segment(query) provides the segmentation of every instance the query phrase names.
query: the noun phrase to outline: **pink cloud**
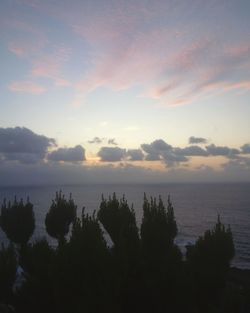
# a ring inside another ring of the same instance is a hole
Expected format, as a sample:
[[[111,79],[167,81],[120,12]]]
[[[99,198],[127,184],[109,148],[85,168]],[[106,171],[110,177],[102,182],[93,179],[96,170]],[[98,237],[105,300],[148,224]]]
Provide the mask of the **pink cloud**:
[[[26,48],[22,46],[17,44],[17,43],[12,42],[10,43],[9,43],[8,47],[9,51],[13,53],[19,57],[22,57],[26,55],[27,54],[27,50]]]
[[[10,41],[8,44],[8,50],[17,56],[21,58],[33,57],[35,56],[33,55],[42,50],[43,47],[47,44],[47,40],[43,39],[36,40],[33,38],[26,38],[22,39],[21,41],[21,39],[13,41]]]
[[[248,81],[242,81],[231,83],[226,84],[224,85],[224,89],[225,91],[237,89],[238,90],[243,90],[247,91],[250,90],[250,80],[246,80]]]
[[[71,84],[68,80],[63,77],[62,70],[63,65],[68,61],[70,56],[71,50],[64,47],[56,47],[55,51],[50,54],[51,55],[45,54],[43,55],[39,58],[34,60],[32,66],[31,72],[32,76],[38,77],[42,77],[47,78],[53,80],[56,86],[64,87],[66,86],[70,86]]]
[[[244,57],[249,57],[250,53],[250,44],[244,43],[243,43],[230,47],[227,48],[225,53],[229,56],[229,57],[238,59]]]
[[[9,90],[10,90],[13,92],[21,92],[35,94],[41,94],[45,92],[46,90],[44,87],[31,81],[14,81],[16,82],[12,82],[9,86]]]
[[[31,76],[36,77],[47,78],[57,86],[70,86],[74,88],[76,94],[74,103],[78,105],[86,100],[87,95],[100,87],[107,87],[117,91],[135,86],[143,88],[143,95],[155,99],[160,103],[174,105],[187,105],[199,97],[204,97],[231,90],[248,90],[248,83],[242,80],[241,71],[246,71],[246,63],[250,64],[250,45],[245,42],[243,38],[232,37],[229,45],[222,37],[227,29],[221,19],[216,20],[216,16],[220,18],[225,11],[224,4],[195,1],[191,4],[181,1],[156,1],[148,6],[144,1],[140,2],[117,1],[104,3],[100,2],[98,8],[90,2],[87,6],[85,2],[77,1],[73,6],[69,2],[60,7],[53,1],[18,0],[43,14],[49,15],[68,26],[76,37],[84,43],[88,58],[88,70],[82,68],[82,79],[73,85],[62,72],[66,62],[70,61],[70,50],[63,47],[50,47],[52,54],[42,52],[32,60]],[[197,17],[205,10],[212,20],[219,22],[207,28],[205,20],[203,25]],[[23,56],[26,52],[22,45],[13,43],[8,48],[18,56]],[[13,27],[20,27],[23,31],[32,32],[29,26],[24,23],[16,22]]]

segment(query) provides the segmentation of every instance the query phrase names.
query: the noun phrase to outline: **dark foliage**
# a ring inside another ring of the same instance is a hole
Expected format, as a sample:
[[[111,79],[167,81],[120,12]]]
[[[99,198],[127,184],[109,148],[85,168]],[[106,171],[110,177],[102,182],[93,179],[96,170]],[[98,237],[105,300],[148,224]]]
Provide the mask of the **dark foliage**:
[[[143,213],[143,217],[141,227],[141,239],[143,262],[144,272],[143,276],[145,289],[144,293],[147,295],[145,303],[146,303],[145,311],[164,312],[169,308],[171,312],[175,312],[175,309],[179,310],[178,301],[175,299],[180,289],[179,284],[179,275],[182,270],[182,258],[180,250],[174,243],[174,239],[177,234],[177,226],[174,215],[173,207],[169,197],[168,198],[168,205],[166,209],[160,196],[157,203],[156,198],[151,198],[149,202],[144,194]]]
[[[188,246],[186,255],[187,261],[194,279],[194,285],[197,296],[202,306],[206,305],[218,305],[222,290],[225,286],[227,274],[230,267],[230,262],[235,255],[233,239],[230,227],[226,228],[221,222],[219,215],[215,227],[211,230],[207,230],[197,241],[194,246]]]
[[[2,247],[0,251],[0,303],[2,303],[9,304],[12,299],[12,287],[16,277],[17,261],[17,259],[15,251],[13,245],[9,245],[6,249],[2,244]]]
[[[54,290],[56,311],[61,312],[112,312],[116,303],[113,297],[114,288],[112,288],[112,281],[113,281],[111,256],[103,236],[103,234],[95,214],[91,216],[85,215],[83,211],[81,219],[77,218],[73,225],[70,241],[64,245],[59,247],[54,269],[53,267],[54,279]]]
[[[126,250],[126,252],[133,254],[138,247],[139,242],[139,238],[138,229],[136,224],[135,213],[132,207],[130,208],[124,196],[122,199],[118,200],[114,192],[113,197],[109,197],[107,201],[102,195],[102,200],[100,205],[100,209],[98,213],[98,217],[105,229],[108,233],[114,244],[114,248],[118,251]]]
[[[168,200],[168,205],[166,209],[160,196],[157,204],[156,198],[151,198],[149,202],[144,193],[143,213],[143,217],[141,227],[141,234],[142,246],[143,252],[147,258],[151,258],[164,257],[173,246],[175,238],[177,234],[177,226],[174,215],[173,207],[169,197]]]
[[[116,278],[117,292],[118,299],[117,300],[125,311],[132,312],[137,311],[140,307],[141,298],[140,296],[142,280],[141,279],[142,272],[141,268],[140,251],[140,244],[139,233],[136,222],[135,213],[133,209],[133,206],[130,208],[124,196],[119,201],[116,197],[114,192],[113,197],[109,197],[107,201],[103,196],[102,201],[100,205],[100,209],[97,216],[112,240],[114,245],[111,251],[112,253],[114,263],[113,268],[114,274]]]
[[[55,250],[50,247],[45,238],[41,240],[36,242],[28,245],[25,250],[20,260],[21,265],[25,272],[25,281],[21,289],[17,290],[16,297],[16,305],[18,309],[18,312],[34,312],[34,308],[36,313],[43,312],[50,312],[54,302],[53,296],[52,275],[53,277],[52,268],[52,264],[54,263],[55,255]]]
[[[28,241],[32,235],[34,231],[35,226],[35,222],[33,210],[33,205],[28,198],[25,205],[22,199],[18,202],[16,198],[13,203],[4,201],[1,208],[1,214],[0,223],[3,230],[6,234],[10,241],[11,241],[22,246],[27,244]]]
[[[55,199],[52,202],[50,209],[46,216],[45,220],[46,230],[50,236],[57,239],[58,241],[63,242],[65,238],[65,236],[69,231],[69,226],[74,220],[76,216],[76,211],[77,207],[74,202],[70,194],[70,197],[68,201],[60,190],[59,194],[57,191]]]
[[[182,260],[182,255],[175,241],[177,230],[173,207],[169,197],[166,208],[160,196],[158,201],[154,198],[148,199],[144,196],[142,224],[139,233],[133,208],[129,206],[125,198],[117,199],[115,194],[107,199],[102,198],[99,213],[91,215],[82,213],[81,218],[76,218],[76,206],[72,198],[67,201],[60,191],[56,196],[46,217],[46,228],[49,234],[61,242],[56,249],[52,248],[45,239],[26,245],[20,254],[19,263],[25,271],[25,282],[13,295],[12,288],[16,276],[17,260],[13,246],[0,250],[0,304],[7,309],[7,304],[13,305],[18,313],[44,312],[63,313],[73,312],[130,313],[138,312],[173,313],[247,313],[249,308],[249,278],[244,284],[236,282],[240,273],[231,272],[231,279],[229,275],[230,262],[234,255],[234,245],[230,228],[225,228],[219,218],[214,228],[205,232],[194,245],[187,248],[186,260]],[[106,243],[103,227],[109,235],[113,243],[111,247]],[[2,209],[2,215],[6,220],[6,213],[12,206],[5,203]],[[73,221],[72,230],[68,241],[64,239]],[[14,201],[17,207],[26,205]]]

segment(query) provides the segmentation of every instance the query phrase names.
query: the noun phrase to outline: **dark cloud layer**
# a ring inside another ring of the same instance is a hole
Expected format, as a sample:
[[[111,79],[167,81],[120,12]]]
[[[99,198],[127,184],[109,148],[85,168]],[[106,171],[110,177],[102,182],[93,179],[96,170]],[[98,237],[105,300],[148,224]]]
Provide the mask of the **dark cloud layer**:
[[[14,128],[0,128],[0,152],[3,158],[7,160],[14,160],[18,161],[22,163],[34,163],[44,158],[49,148],[56,145],[55,139],[49,138],[45,136],[36,134],[27,128],[16,127]]]
[[[193,136],[189,137],[189,144],[203,144],[207,143],[207,139],[200,137],[196,137]]]
[[[27,128],[16,127],[14,128],[0,128],[0,153],[31,153],[35,154],[44,155],[49,147],[56,144],[55,139],[49,138],[45,136],[36,134]]]
[[[239,150],[234,148],[230,148],[226,146],[217,146],[213,144],[210,145],[205,147],[209,155],[214,156],[221,156],[232,157],[232,156],[240,154],[240,152]]]
[[[203,148],[195,144],[182,148],[178,147],[174,147],[166,142],[162,139],[158,139],[150,143],[143,143],[139,149],[124,149],[117,146],[113,147],[102,146],[97,154],[103,163],[96,166],[88,166],[81,162],[86,160],[85,149],[80,145],[73,147],[65,147],[50,151],[56,144],[56,140],[45,136],[36,134],[27,128],[16,127],[14,128],[0,128],[0,185],[23,184],[24,177],[27,184],[48,182],[71,183],[94,181],[122,181],[126,182],[135,181],[142,182],[146,180],[159,182],[176,181],[201,181],[206,173],[206,181],[218,180],[231,181],[237,180],[240,181],[249,181],[250,173],[250,144],[246,143],[239,149],[211,144]],[[226,161],[222,166],[220,173],[210,168],[205,165],[195,169],[187,169],[189,158],[196,157],[209,157],[220,156],[224,157]],[[168,170],[159,171],[147,168],[150,163],[144,162],[143,166],[138,167],[132,165],[132,161],[159,161],[166,165]],[[100,140],[108,142],[110,140],[110,144],[116,144],[115,139],[110,139],[95,137],[92,141],[96,143],[101,143]],[[114,166],[111,162],[120,162]],[[181,166],[185,164],[185,171]]]
[[[175,154],[179,155],[190,156],[208,156],[208,152],[200,147],[195,145],[191,146],[183,148],[174,148]]]
[[[241,148],[242,153],[245,154],[250,154],[250,144],[248,143],[249,144],[244,144]]]
[[[78,145],[76,146],[72,148],[60,148],[54,151],[53,151],[47,155],[47,159],[53,161],[75,162],[77,162],[86,161],[85,153],[85,149],[82,146]]]
[[[127,157],[129,161],[140,161],[144,159],[144,155],[141,149],[129,149],[126,154]]]
[[[116,162],[121,161],[125,158],[126,154],[126,149],[124,149],[117,147],[103,147],[99,150],[98,155],[100,157],[101,161],[110,162]]]
[[[163,140],[164,139],[158,139],[149,144],[142,144],[141,147],[142,149],[146,154],[145,160],[149,161],[153,161],[162,160],[168,167],[172,167],[180,163],[181,162],[187,162],[189,158],[186,158],[184,154],[178,153],[175,152],[176,148],[174,148]],[[181,150],[180,147],[179,150]]]

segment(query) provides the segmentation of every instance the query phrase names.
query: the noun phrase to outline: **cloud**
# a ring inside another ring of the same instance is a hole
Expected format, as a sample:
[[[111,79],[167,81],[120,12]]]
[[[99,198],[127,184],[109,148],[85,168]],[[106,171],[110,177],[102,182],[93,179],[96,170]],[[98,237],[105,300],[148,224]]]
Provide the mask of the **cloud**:
[[[82,146],[78,145],[72,148],[59,148],[56,150],[51,152],[47,155],[47,159],[51,161],[55,161],[72,162],[72,163],[77,162],[81,162],[86,160],[85,154],[85,150]]]
[[[43,161],[43,159],[39,154],[29,153],[5,153],[4,156],[4,160],[7,161],[17,161],[24,164],[34,164]]]
[[[42,85],[35,83],[31,81],[15,81],[11,83],[8,88],[13,92],[21,92],[34,94],[38,95],[43,93],[47,90]]]
[[[200,147],[195,145],[194,145],[192,146],[191,146],[183,148],[175,148],[174,151],[176,155],[193,156],[208,156],[208,152]]]
[[[162,159],[167,166],[168,167],[174,167],[179,165],[179,163],[186,162],[189,160],[186,156],[182,155],[179,155],[174,152],[176,151],[166,151],[162,153]]]
[[[250,154],[250,144],[249,143],[247,144],[243,144],[245,145],[241,146],[241,150],[243,154]]]
[[[111,138],[109,139],[108,140],[108,144],[117,146],[118,145],[115,140],[115,138]]]
[[[55,139],[46,137],[46,136],[36,134],[27,128],[16,127],[14,128],[0,128],[0,154],[7,160],[15,160],[24,163],[34,163],[44,158],[49,148],[56,145]]]
[[[58,45],[52,40],[46,40],[47,27],[43,26],[33,17],[19,13],[15,14],[17,7],[13,5],[14,13],[8,11],[7,16],[19,16],[22,20],[8,20],[4,22],[5,27],[16,32],[30,34],[16,42],[15,38],[8,39],[9,50],[19,56],[29,56],[32,68],[29,74],[39,78],[46,78],[53,81],[56,86],[70,86],[75,96],[74,105],[80,105],[88,95],[100,87],[107,87],[117,91],[140,85],[140,93],[157,100],[163,106],[175,106],[186,105],[212,94],[236,90],[245,91],[250,90],[249,80],[242,80],[242,77],[248,77],[250,46],[248,42],[248,34],[244,31],[238,32],[244,28],[238,18],[232,20],[226,2],[215,3],[196,1],[189,3],[178,1],[157,1],[153,3],[142,1],[135,3],[121,1],[101,3],[78,1],[72,6],[64,1],[63,5],[58,5],[59,1],[35,1],[21,0],[26,6],[30,6],[35,17],[39,15],[66,26],[69,32],[64,38],[65,45]],[[64,66],[67,62],[79,69],[80,75],[73,80],[63,74]],[[87,63],[75,63],[74,50],[79,51]],[[51,39],[59,34],[57,30],[50,30],[49,35]],[[75,38],[77,43],[73,40],[67,42],[68,38]],[[229,29],[235,29],[229,36]]]
[[[38,39],[36,35],[32,34],[33,35],[29,34],[26,33],[26,35],[14,40],[11,40],[8,44],[8,50],[15,55],[20,58],[24,58],[29,59],[34,57],[36,53],[40,51],[48,44],[48,40],[43,36]]]
[[[232,157],[237,155],[241,153],[240,152],[239,150],[234,148],[230,148],[226,146],[217,146],[213,144],[210,145],[205,147],[209,155],[216,156],[221,156]]]
[[[172,146],[168,144],[163,140],[161,139],[160,139],[153,141],[151,144],[152,148],[160,152],[164,151],[168,151],[172,149]]]
[[[161,160],[169,167],[173,167],[179,165],[179,163],[183,162],[187,162],[188,160],[184,154],[178,153],[179,152],[178,150],[176,154],[176,148],[174,148],[163,140],[162,139],[158,139],[149,144],[142,144],[141,147],[144,152],[146,152],[146,155],[145,160],[150,161],[154,161]]]
[[[1,165],[0,186],[35,185],[49,185],[61,186],[65,184],[100,183],[106,184],[107,182],[111,183],[161,183],[206,182],[249,182],[250,172],[250,163],[247,169],[244,164],[240,164],[235,162],[228,162],[220,171],[216,171],[211,168],[204,166],[201,168],[194,170],[179,168],[171,168],[170,170],[160,171],[155,170],[144,167],[134,166],[130,164],[123,164],[123,166],[115,166],[103,163],[101,166],[88,166],[77,163],[65,163],[53,162],[28,165],[24,164],[11,164],[6,162]]]
[[[207,143],[207,139],[200,137],[196,137],[193,136],[189,137],[189,144],[203,144]]]
[[[8,47],[9,51],[10,51],[14,54],[19,57],[23,57],[27,55],[29,53],[29,49],[24,45],[14,42],[10,42],[8,45]]]
[[[160,155],[163,151],[167,151],[172,150],[172,146],[168,144],[163,140],[162,139],[158,139],[149,144],[142,144],[141,146],[142,150],[146,152],[147,154],[146,159],[149,160],[158,160],[160,159]]]
[[[93,144],[100,144],[104,141],[99,137],[94,137],[93,139],[88,141],[88,143]]]
[[[62,46],[60,47],[56,47],[54,52],[48,55],[44,54],[39,58],[33,60],[32,64],[32,68],[31,72],[32,76],[37,77],[47,78],[53,81],[55,85],[55,86],[66,87],[71,85],[71,84],[67,79],[66,80],[62,74],[62,68],[65,63],[69,60],[69,58],[71,51],[69,48],[66,48]]]
[[[141,149],[128,149],[126,155],[129,161],[139,161],[143,160],[144,156],[144,154],[143,154]]]
[[[120,161],[124,159],[126,155],[126,149],[122,149],[118,147],[102,147],[99,151],[97,155],[100,157],[101,161],[108,162],[116,162]]]
[[[17,127],[13,128],[0,128],[0,153],[29,153],[38,154],[44,156],[48,148],[55,145],[55,139],[49,138],[45,136],[36,134],[32,131],[24,127]]]

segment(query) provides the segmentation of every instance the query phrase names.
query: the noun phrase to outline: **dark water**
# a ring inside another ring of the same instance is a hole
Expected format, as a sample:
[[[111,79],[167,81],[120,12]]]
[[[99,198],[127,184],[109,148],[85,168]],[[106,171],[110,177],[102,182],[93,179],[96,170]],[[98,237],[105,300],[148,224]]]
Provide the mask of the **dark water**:
[[[168,194],[170,194],[174,207],[179,233],[176,242],[184,252],[186,243],[192,243],[207,229],[212,227],[216,222],[218,213],[220,214],[223,224],[230,224],[233,233],[236,249],[236,255],[233,264],[241,268],[250,268],[250,184],[152,184],[132,184],[128,185],[98,185],[35,187],[22,187],[0,188],[0,202],[5,198],[13,200],[14,195],[25,198],[29,195],[34,207],[36,219],[36,230],[33,238],[45,236],[44,221],[45,215],[57,190],[61,189],[68,196],[71,191],[78,208],[78,214],[80,214],[82,206],[86,206],[86,212],[92,212],[98,209],[100,202],[102,193],[106,196],[114,192],[119,196],[125,195],[129,203],[133,203],[138,223],[140,223],[142,212],[143,193],[145,192],[149,196],[157,196],[160,194],[166,202]],[[0,241],[6,241],[4,234],[0,231]]]

